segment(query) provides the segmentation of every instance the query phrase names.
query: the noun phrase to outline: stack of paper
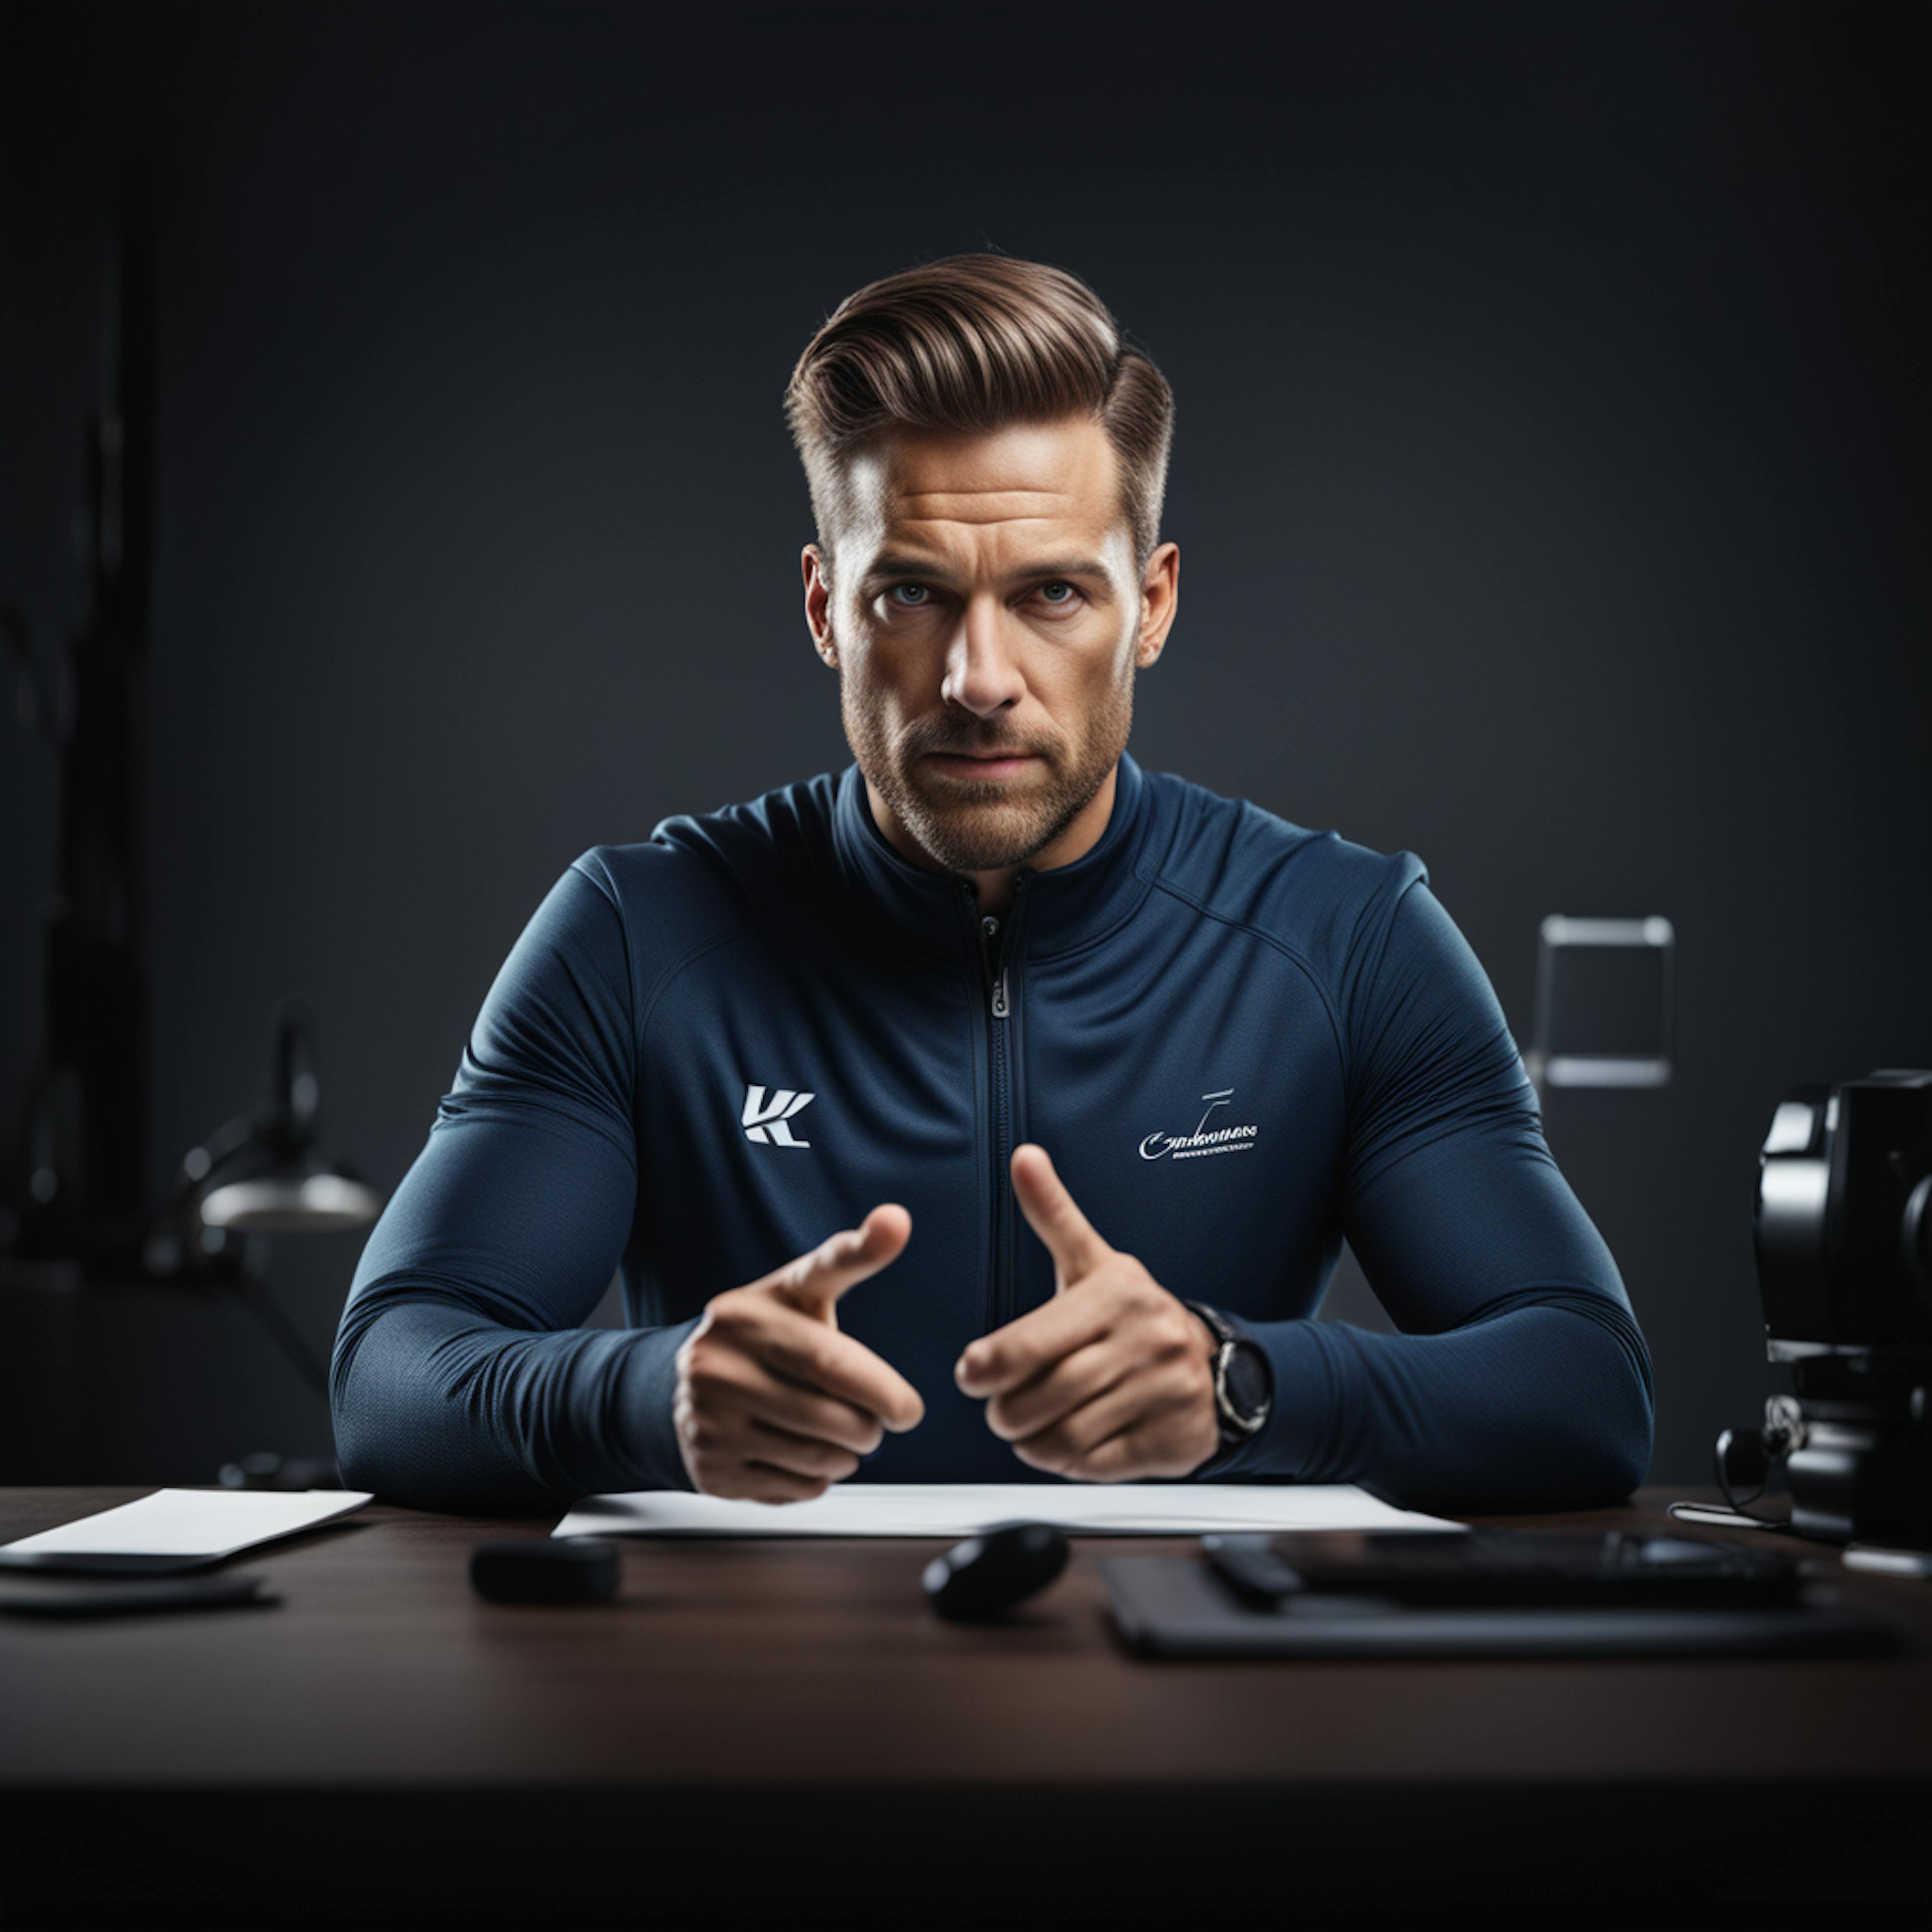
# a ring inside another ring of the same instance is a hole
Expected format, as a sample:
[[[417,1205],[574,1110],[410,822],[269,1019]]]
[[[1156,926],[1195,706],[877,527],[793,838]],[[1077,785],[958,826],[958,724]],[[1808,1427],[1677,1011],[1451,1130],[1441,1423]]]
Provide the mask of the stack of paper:
[[[731,1501],[682,1491],[650,1490],[590,1497],[578,1503],[553,1532],[556,1537],[638,1535],[964,1538],[1006,1521],[1052,1522],[1070,1533],[1100,1535],[1195,1535],[1208,1532],[1262,1533],[1316,1529],[1366,1531],[1460,1529],[1466,1526],[1391,1507],[1354,1486],[1171,1484],[900,1484],[857,1483],[835,1486],[819,1498],[783,1505]]]
[[[371,1499],[370,1492],[335,1490],[285,1492],[217,1490],[163,1489],[142,1498],[0,1546],[0,1556],[16,1559],[79,1556],[116,1556],[218,1559],[260,1544],[306,1530],[358,1509]]]

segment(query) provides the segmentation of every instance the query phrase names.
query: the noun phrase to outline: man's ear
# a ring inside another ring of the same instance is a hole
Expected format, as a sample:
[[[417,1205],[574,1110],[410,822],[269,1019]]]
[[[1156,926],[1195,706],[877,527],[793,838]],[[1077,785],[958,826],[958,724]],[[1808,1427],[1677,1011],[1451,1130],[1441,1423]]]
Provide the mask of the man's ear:
[[[805,589],[806,614],[818,652],[826,665],[836,667],[836,646],[831,626],[831,589],[830,567],[818,543],[808,543],[801,552],[801,565]]]
[[[1136,644],[1135,661],[1137,668],[1149,668],[1160,657],[1178,611],[1179,546],[1171,541],[1160,546],[1150,558],[1142,585],[1141,627]]]

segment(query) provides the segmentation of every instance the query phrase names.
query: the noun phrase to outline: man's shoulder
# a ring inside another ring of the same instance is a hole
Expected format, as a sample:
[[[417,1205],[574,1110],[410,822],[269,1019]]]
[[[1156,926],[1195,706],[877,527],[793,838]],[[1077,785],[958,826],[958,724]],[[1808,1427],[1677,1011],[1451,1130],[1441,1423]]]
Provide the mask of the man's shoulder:
[[[1153,868],[1157,884],[1210,916],[1256,932],[1316,962],[1334,962],[1354,949],[1366,927],[1386,920],[1404,892],[1428,876],[1421,860],[1406,849],[1385,854],[1326,830],[1310,829],[1244,798],[1225,796],[1173,772],[1148,772],[1170,830]]]
[[[836,776],[823,772],[712,810],[668,815],[643,842],[592,846],[571,868],[603,893],[627,923],[643,921],[662,935],[668,924],[694,932],[736,922],[760,923],[800,916],[812,905],[830,848]]]

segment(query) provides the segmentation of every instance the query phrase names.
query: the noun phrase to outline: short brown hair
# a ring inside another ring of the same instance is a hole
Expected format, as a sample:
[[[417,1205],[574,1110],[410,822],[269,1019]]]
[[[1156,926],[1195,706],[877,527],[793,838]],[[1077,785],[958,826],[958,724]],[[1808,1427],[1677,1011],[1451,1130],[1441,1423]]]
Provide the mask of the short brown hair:
[[[948,256],[873,282],[848,296],[817,331],[799,358],[784,392],[785,417],[803,463],[820,542],[827,548],[844,520],[846,464],[874,439],[897,428],[982,434],[1018,423],[1084,413],[1099,418],[1118,456],[1137,572],[1144,572],[1156,544],[1172,430],[1174,402],[1168,382],[1149,357],[1126,345],[1111,312],[1083,280],[1058,268],[988,252]]]

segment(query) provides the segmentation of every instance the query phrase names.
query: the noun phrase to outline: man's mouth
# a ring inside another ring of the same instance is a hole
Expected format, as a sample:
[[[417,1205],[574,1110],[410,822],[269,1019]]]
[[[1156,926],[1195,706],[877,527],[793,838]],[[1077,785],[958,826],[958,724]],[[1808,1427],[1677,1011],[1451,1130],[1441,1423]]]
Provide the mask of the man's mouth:
[[[978,778],[998,778],[1018,774],[1033,762],[1034,754],[1022,752],[997,751],[992,752],[934,752],[927,755],[938,766],[956,776]]]

